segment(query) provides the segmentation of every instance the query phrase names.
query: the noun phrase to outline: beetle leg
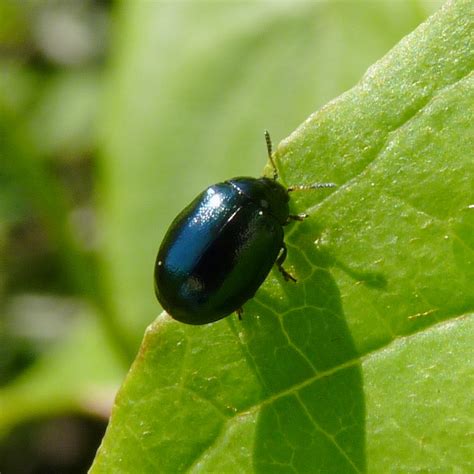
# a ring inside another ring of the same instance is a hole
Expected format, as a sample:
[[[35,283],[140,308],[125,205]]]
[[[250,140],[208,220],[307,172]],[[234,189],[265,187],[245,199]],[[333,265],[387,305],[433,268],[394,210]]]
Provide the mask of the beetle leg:
[[[238,307],[236,311],[239,321],[243,320],[242,319],[242,315],[244,311],[242,307],[239,308]]]
[[[286,225],[292,222],[293,221],[302,221],[309,217],[309,215],[305,213],[300,213],[302,214],[293,215],[289,215],[286,223],[284,224]]]
[[[281,272],[283,276],[286,281],[290,281],[296,282],[297,280],[289,273],[284,269],[282,265],[285,260],[287,256],[287,249],[285,244],[283,244],[280,255],[279,256],[276,261],[277,269]]]

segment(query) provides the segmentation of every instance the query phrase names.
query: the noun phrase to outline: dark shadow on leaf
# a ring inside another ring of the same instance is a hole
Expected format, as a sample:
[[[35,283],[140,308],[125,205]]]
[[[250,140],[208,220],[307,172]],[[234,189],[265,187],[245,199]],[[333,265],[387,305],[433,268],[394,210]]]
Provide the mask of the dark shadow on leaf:
[[[361,271],[349,267],[349,266],[335,258],[331,258],[332,266],[339,268],[356,281],[375,289],[384,290],[386,289],[388,283],[386,278],[381,272]]]
[[[262,396],[254,447],[254,467],[257,472],[360,472],[365,470],[365,408],[360,365],[357,360],[358,355],[344,316],[339,290],[330,272],[331,259],[313,245],[309,247],[306,241],[304,254],[291,246],[288,264],[295,271],[299,280],[297,284],[281,281],[281,290],[271,296],[262,289],[255,300],[246,305],[245,331],[249,335],[247,349],[264,390]],[[294,245],[302,235],[303,229],[293,232],[289,243]]]

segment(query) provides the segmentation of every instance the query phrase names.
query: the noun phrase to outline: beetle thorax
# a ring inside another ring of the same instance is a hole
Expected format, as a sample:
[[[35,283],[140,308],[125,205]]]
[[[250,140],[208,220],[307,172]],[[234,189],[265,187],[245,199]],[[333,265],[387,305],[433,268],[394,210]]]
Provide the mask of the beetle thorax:
[[[240,177],[229,180],[229,183],[259,206],[262,212],[272,214],[278,222],[283,225],[287,222],[289,213],[289,196],[287,190],[280,184],[274,180],[265,177],[256,179],[251,177]]]

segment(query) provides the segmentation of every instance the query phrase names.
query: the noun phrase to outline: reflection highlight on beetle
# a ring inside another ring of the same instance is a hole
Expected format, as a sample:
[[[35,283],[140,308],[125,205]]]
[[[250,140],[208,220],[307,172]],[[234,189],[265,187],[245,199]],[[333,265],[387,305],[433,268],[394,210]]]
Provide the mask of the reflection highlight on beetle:
[[[289,215],[289,193],[298,190],[334,187],[333,183],[323,183],[286,188],[277,182],[278,174],[273,158],[269,133],[265,132],[268,155],[274,171],[273,178],[238,177],[210,186],[196,197],[172,222],[162,242],[156,259],[154,277],[156,295],[163,308],[175,319],[184,323],[198,325],[216,321],[234,312],[240,316],[243,304],[255,294],[275,263],[286,280],[297,281],[282,267],[287,254],[283,226],[294,220],[303,220],[307,215]]]

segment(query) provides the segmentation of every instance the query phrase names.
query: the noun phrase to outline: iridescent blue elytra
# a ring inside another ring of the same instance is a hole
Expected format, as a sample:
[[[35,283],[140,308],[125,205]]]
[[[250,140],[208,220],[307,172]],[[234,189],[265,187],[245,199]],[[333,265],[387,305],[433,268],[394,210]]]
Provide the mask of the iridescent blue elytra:
[[[155,266],[155,288],[157,296],[164,309],[175,319],[189,324],[203,324],[217,320],[241,308],[244,303],[253,296],[265,279],[283,247],[283,227],[289,216],[288,203],[289,197],[285,188],[268,178],[236,178],[209,187],[192,201],[173,221],[162,243]]]
[[[158,253],[155,265],[155,293],[163,308],[176,320],[190,324],[204,324],[218,320],[236,311],[240,315],[243,304],[252,298],[275,263],[286,279],[297,281],[281,267],[286,255],[283,227],[291,220],[302,220],[307,215],[289,215],[289,191],[333,186],[326,184],[285,188],[276,181],[278,175],[272,158],[270,138],[266,135],[269,158],[274,168],[274,179],[264,178],[239,177],[210,186],[195,198],[173,221],[165,236]]]

